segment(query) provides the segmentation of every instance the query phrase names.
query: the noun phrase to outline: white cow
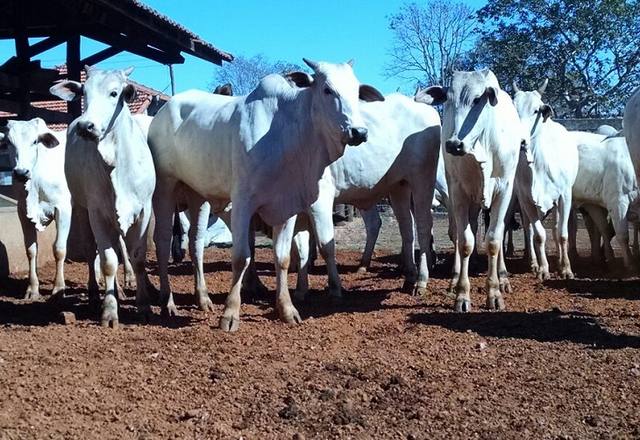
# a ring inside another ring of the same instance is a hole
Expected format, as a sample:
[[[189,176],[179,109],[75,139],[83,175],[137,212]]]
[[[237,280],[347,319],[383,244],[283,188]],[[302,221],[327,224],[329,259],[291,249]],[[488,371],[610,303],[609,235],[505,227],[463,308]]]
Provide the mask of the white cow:
[[[148,299],[144,264],[146,255],[146,235],[152,212],[152,196],[155,183],[153,160],[142,129],[133,119],[127,105],[135,96],[135,87],[126,81],[132,69],[107,71],[86,67],[87,79],[84,85],[74,81],[62,81],[51,88],[52,93],[66,100],[85,98],[85,109],[82,115],[71,123],[67,132],[67,145],[64,169],[75,209],[86,210],[89,222],[101,260],[106,292],[102,305],[101,325],[117,327],[119,321],[115,287],[115,277],[118,263],[116,249],[119,237],[123,235],[136,275],[136,302],[139,313],[147,318],[151,311]]]
[[[372,101],[385,99],[372,87],[360,84],[354,74],[350,63],[334,64],[304,60],[314,72],[313,76],[300,72],[265,77],[249,95],[236,97],[216,95],[198,91],[189,91],[177,95],[157,113],[150,127],[149,138],[158,176],[158,183],[154,196],[156,223],[155,236],[164,311],[175,314],[175,307],[170,291],[167,272],[176,187],[178,183],[191,189],[190,209],[198,223],[198,230],[205,230],[210,210],[204,201],[209,201],[214,214],[220,212],[232,201],[231,226],[233,237],[232,265],[233,273],[232,288],[227,298],[220,326],[225,332],[238,329],[241,298],[240,294],[243,278],[251,262],[250,241],[250,225],[253,214],[258,213],[267,224],[272,226],[277,277],[276,308],[281,319],[289,323],[300,322],[300,315],[291,302],[287,284],[291,245],[297,213],[305,211],[318,197],[318,183],[325,168],[343,154],[346,145],[359,145],[367,140],[367,132],[360,111],[360,100]],[[201,255],[196,255],[195,261],[198,298],[201,302],[209,300],[202,272]]]
[[[573,277],[568,251],[568,225],[572,203],[572,188],[578,172],[578,152],[575,140],[563,126],[551,119],[553,112],[552,108],[543,102],[541,96],[547,86],[547,79],[537,91],[521,91],[514,82],[514,103],[525,129],[530,129],[530,145],[520,152],[515,187],[523,218],[523,227],[529,230],[528,236],[534,238],[540,260],[539,265],[534,251],[530,247],[528,254],[532,268],[542,280],[549,279],[549,265],[545,251],[546,233],[542,222],[546,214],[555,207],[557,208],[557,222],[556,226],[559,230],[559,275],[567,280]]]
[[[26,251],[29,262],[29,282],[24,299],[36,299],[40,297],[37,270],[37,231],[43,231],[54,219],[56,224],[56,236],[53,248],[53,253],[56,263],[56,273],[52,295],[57,296],[64,294],[65,285],[64,272],[64,263],[71,220],[71,198],[63,172],[66,140],[66,133],[50,131],[42,119],[36,118],[29,121],[9,121],[6,127],[0,128],[0,143],[6,143],[9,148],[10,161],[13,165],[13,178],[18,204],[18,215],[21,223]]]
[[[611,238],[605,216],[598,207],[605,208],[610,216],[617,239],[623,251],[624,264],[627,269],[632,269],[633,265],[629,247],[628,216],[632,218],[638,218],[639,208],[634,202],[638,196],[638,187],[627,145],[623,137],[608,137],[598,134],[582,132],[570,132],[578,144],[579,160],[578,174],[573,189],[573,206],[584,208],[592,218],[598,230],[605,240],[605,250],[607,259],[611,259],[613,255],[611,248],[606,244]]]
[[[440,119],[436,109],[421,104],[401,94],[391,94],[382,102],[368,103],[360,107],[364,122],[369,131],[369,140],[358,149],[347,149],[344,155],[326,169],[318,184],[318,198],[311,206],[308,213],[312,221],[320,251],[327,264],[330,294],[334,297],[341,297],[341,287],[335,259],[334,227],[332,217],[334,203],[348,203],[365,210],[363,216],[367,230],[367,242],[360,267],[364,271],[369,265],[374,246],[380,227],[380,219],[375,206],[382,197],[389,195],[402,237],[402,259],[405,272],[405,288],[420,293],[426,292],[428,277],[428,267],[427,256],[431,249],[432,235],[432,223],[431,206],[434,195],[440,140]],[[413,217],[415,217],[420,249],[420,258],[417,272],[414,254],[414,230]],[[307,275],[303,264],[298,277]],[[304,295],[307,282],[298,293]]]
[[[486,236],[486,245],[489,261],[487,283],[487,307],[491,309],[504,309],[503,292],[509,289],[502,247],[504,232],[504,219],[511,199],[519,149],[525,138],[525,134],[512,101],[508,94],[501,90],[496,77],[489,69],[472,72],[455,72],[450,87],[435,86],[419,91],[414,98],[418,101],[435,105],[444,103],[442,145],[451,206],[454,213],[457,233],[457,242],[452,285],[456,299],[455,309],[461,312],[470,311],[471,305],[468,272],[469,258],[474,248],[475,240],[469,217],[481,207],[492,209],[490,223]]]

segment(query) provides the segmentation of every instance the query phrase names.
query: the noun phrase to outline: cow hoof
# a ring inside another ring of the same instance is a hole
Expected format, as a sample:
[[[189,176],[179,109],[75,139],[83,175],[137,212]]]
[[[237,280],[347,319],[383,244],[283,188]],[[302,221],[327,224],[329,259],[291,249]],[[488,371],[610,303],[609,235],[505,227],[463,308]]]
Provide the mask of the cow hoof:
[[[136,284],[135,277],[132,275],[127,275],[125,278],[124,288],[127,289],[131,290],[135,290],[136,288]]]
[[[536,275],[537,275],[540,269],[540,267],[536,264],[532,264],[530,267],[531,272]]]
[[[423,283],[418,283],[415,287],[413,291],[413,296],[423,296],[421,297],[427,296],[427,283],[425,282]]]
[[[366,266],[361,266],[357,269],[357,273],[362,274],[368,273],[367,272],[368,270]]]
[[[513,290],[509,280],[505,278],[499,281],[499,288],[501,293],[505,294],[512,294]]]
[[[225,332],[237,332],[239,325],[239,317],[231,316],[224,316],[220,318],[219,328]]]
[[[504,302],[502,295],[494,295],[487,297],[487,308],[490,310],[502,311],[505,307]]]
[[[296,308],[292,306],[290,306],[282,309],[278,308],[278,314],[281,320],[282,321],[288,324],[301,324],[302,320]]]
[[[117,285],[116,286],[117,296],[119,301],[126,301],[128,298],[121,286]]]
[[[538,274],[537,276],[538,280],[543,281],[549,280],[550,278],[550,272],[549,274],[548,270],[541,270]]]
[[[402,292],[411,294],[414,290],[416,287],[416,282],[412,280],[406,279],[405,280],[402,287]]]
[[[457,298],[455,306],[455,311],[459,313],[467,313],[471,311],[471,303],[470,299],[466,298]]]
[[[118,303],[113,295],[106,295],[102,303],[101,324],[103,327],[107,327],[111,324],[114,329],[118,327],[119,322],[118,313]]]
[[[198,296],[198,305],[201,311],[208,312],[213,312],[214,310],[214,305],[210,298],[209,298],[208,294],[202,296]]]
[[[569,270],[561,273],[561,278],[565,280],[572,280],[575,278],[573,273],[571,273],[573,272]]]
[[[163,307],[162,306],[161,314],[163,318],[168,318],[172,317],[177,316],[177,308],[174,303],[170,303]]]
[[[60,297],[58,298],[63,298],[65,293],[66,287],[67,286],[63,285],[61,286],[57,286],[53,288],[51,297],[53,298],[51,299],[55,298]]]
[[[41,299],[41,296],[38,288],[31,289],[33,288],[28,288],[23,298],[23,299],[28,300],[37,300]]]

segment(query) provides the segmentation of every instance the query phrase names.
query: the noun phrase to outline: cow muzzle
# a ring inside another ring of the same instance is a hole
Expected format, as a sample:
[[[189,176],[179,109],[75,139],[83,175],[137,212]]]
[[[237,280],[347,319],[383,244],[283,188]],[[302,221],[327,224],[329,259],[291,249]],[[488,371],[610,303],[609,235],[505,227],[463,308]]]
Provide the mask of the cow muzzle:
[[[347,135],[347,144],[351,146],[357,146],[361,144],[366,142],[368,138],[368,129],[361,127],[354,127],[349,129]]]
[[[78,132],[80,136],[88,140],[97,142],[100,140],[102,133],[96,126],[93,122],[86,120],[82,120],[77,123]]]
[[[450,139],[445,142],[445,151],[450,154],[454,156],[462,156],[466,154],[465,145],[463,141],[456,139]]]
[[[15,168],[13,171],[13,178],[21,182],[25,182],[30,179],[30,174],[29,170],[20,168]]]

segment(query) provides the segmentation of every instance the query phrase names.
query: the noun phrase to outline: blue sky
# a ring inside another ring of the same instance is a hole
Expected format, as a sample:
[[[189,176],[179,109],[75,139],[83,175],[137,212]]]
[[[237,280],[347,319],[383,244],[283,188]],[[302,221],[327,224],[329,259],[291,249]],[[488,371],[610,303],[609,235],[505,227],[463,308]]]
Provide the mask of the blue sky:
[[[221,49],[233,54],[250,56],[261,53],[273,61],[280,60],[301,64],[302,57],[338,62],[354,58],[356,74],[362,82],[374,85],[384,93],[395,91],[402,83],[397,79],[386,79],[383,74],[383,67],[388,58],[392,35],[387,26],[387,17],[399,9],[404,0],[327,0],[312,2],[304,2],[277,0],[200,1],[142,0],[147,4],[173,19]],[[126,52],[99,64],[105,68],[123,68],[134,65],[133,79],[159,90],[169,92],[169,76],[167,67]],[[217,66],[187,55],[185,63],[174,67],[177,91],[207,87]],[[37,56],[46,67],[64,63],[64,45]],[[0,41],[0,63],[14,54],[13,41]],[[87,56],[103,48],[100,44],[83,39],[81,45],[82,57]],[[485,0],[466,0],[467,5],[477,9],[484,4]]]

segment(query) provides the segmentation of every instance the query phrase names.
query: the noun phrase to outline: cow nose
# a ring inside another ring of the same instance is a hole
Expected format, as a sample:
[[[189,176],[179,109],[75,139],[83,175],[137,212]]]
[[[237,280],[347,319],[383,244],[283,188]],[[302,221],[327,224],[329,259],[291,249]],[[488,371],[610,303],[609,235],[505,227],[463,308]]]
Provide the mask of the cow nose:
[[[349,145],[356,146],[361,144],[367,141],[368,137],[368,129],[360,127],[354,127],[356,128],[351,128],[350,133],[350,138]]]
[[[27,169],[17,168],[13,170],[13,174],[16,179],[23,182],[29,179],[29,175],[30,175],[29,171]]]
[[[460,156],[464,155],[464,144],[463,142],[459,140],[454,139],[452,140],[447,140],[445,144],[445,150],[450,154],[456,156]]]

